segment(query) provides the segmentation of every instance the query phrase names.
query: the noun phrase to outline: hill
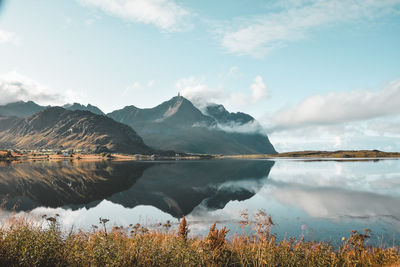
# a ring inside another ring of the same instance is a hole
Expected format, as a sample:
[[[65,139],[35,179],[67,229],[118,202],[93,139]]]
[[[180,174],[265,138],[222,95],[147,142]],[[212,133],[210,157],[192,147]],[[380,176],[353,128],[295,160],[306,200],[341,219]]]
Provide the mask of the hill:
[[[16,117],[21,117],[21,118],[30,116],[47,108],[51,106],[43,106],[39,105],[32,101],[24,102],[26,101],[19,101],[0,106],[0,116],[9,117],[15,116]],[[95,114],[100,115],[105,115],[99,108],[90,104],[86,106],[78,103],[74,103],[72,104],[67,104],[62,107],[66,109],[73,111],[80,110],[85,111],[89,111]]]
[[[8,117],[4,117],[0,118],[0,148],[33,149],[79,149],[94,152],[116,152],[134,154],[146,154],[153,153],[152,149],[145,145],[141,137],[137,135],[135,131],[128,126],[117,122],[105,116],[97,115],[87,111],[70,111],[60,107],[53,107],[46,109],[26,118]]]
[[[19,117],[24,117],[32,115],[36,113],[45,109],[46,107],[38,105],[32,101],[25,102],[23,101],[19,101],[17,102],[11,103],[0,106],[0,116],[8,117],[12,116]]]
[[[95,114],[100,115],[105,115],[99,108],[90,104],[89,104],[86,106],[78,103],[75,103],[71,104],[67,104],[62,107],[68,110],[74,111],[78,110],[87,111],[89,111]]]

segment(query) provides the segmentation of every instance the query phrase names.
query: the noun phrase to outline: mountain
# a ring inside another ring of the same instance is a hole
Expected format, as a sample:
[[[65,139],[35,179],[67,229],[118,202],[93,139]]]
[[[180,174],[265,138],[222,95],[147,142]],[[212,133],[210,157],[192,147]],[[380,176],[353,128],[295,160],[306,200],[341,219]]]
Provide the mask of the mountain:
[[[213,104],[211,104],[206,107],[205,112],[207,115],[211,116],[215,119],[216,119],[218,123],[223,124],[237,124],[241,125],[254,122],[255,120],[253,117],[247,114],[240,112],[235,113],[231,113],[226,110],[223,105]]]
[[[89,104],[86,106],[78,103],[75,103],[71,104],[67,104],[62,107],[68,110],[74,111],[78,110],[87,111],[89,111],[95,114],[100,115],[105,115],[99,108],[90,104]]]
[[[0,118],[0,148],[33,149],[80,149],[95,152],[116,152],[134,154],[146,154],[153,153],[152,149],[145,145],[141,137],[137,135],[135,131],[128,126],[117,122],[105,116],[97,115],[87,111],[70,111],[60,107],[50,107],[26,118],[8,117],[4,117]]]
[[[17,102],[11,103],[4,105],[0,106],[0,116],[9,117],[13,116],[17,117],[21,117],[21,118],[30,116],[51,106],[42,106],[37,104],[32,101],[25,102],[23,101],[19,101]],[[66,109],[73,111],[80,110],[85,111],[89,111],[95,114],[100,115],[105,115],[99,108],[90,104],[86,106],[78,103],[74,103],[72,104],[67,104],[62,107]]]
[[[41,106],[31,101],[26,102],[22,101],[18,101],[18,102],[11,103],[4,105],[0,106],[0,116],[8,117],[12,116],[21,117],[26,117],[34,114],[45,109],[47,107]]]
[[[255,120],[249,115],[242,113],[229,113],[222,105],[212,106],[204,113],[197,108],[188,100],[181,96],[177,96],[153,108],[140,109],[134,106],[129,106],[106,115],[119,122],[127,124],[137,131],[143,138],[146,143],[157,149],[166,150],[172,150],[189,153],[218,154],[271,154],[276,152],[272,145],[269,141],[267,136],[259,132],[253,131]],[[240,126],[240,131],[235,130],[235,126]],[[245,131],[248,127],[251,131]]]

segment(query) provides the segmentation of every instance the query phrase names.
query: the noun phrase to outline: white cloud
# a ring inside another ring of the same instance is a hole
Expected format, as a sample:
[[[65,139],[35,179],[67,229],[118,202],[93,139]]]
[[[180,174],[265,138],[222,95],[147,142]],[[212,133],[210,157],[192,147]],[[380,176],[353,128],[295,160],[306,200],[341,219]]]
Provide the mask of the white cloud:
[[[234,77],[238,75],[239,73],[240,75],[240,70],[238,66],[232,66],[229,70],[227,74],[230,77]]]
[[[137,91],[139,89],[149,88],[153,87],[156,82],[155,80],[151,80],[146,83],[135,82],[125,88],[121,95],[124,96],[128,95],[128,93]]]
[[[341,23],[351,22],[375,18],[396,11],[400,4],[400,0],[354,0],[350,1],[346,0],[333,0],[329,1],[311,0],[306,0],[298,1],[289,0],[281,2],[279,5],[274,5],[272,9],[266,15],[238,20],[235,27],[235,22],[230,21],[226,27],[220,27],[217,31],[221,36],[221,43],[229,52],[241,55],[250,55],[256,57],[262,57],[272,50],[283,46],[288,42],[294,41],[305,38],[314,31],[324,27]]]
[[[297,128],[312,125],[324,125],[341,123],[345,122],[366,120],[383,116],[396,114],[400,114],[400,80],[391,82],[385,87],[377,91],[358,90],[347,92],[332,92],[326,95],[315,95],[307,98],[294,107],[281,109],[272,116],[271,121],[272,124],[270,128],[273,130],[292,128]]]
[[[155,80],[151,80],[147,82],[147,87],[149,87],[149,88],[153,86],[154,85],[156,81]]]
[[[392,118],[384,120],[383,119],[379,120],[375,120],[368,123],[367,126],[367,130],[372,131],[372,133],[376,133],[378,135],[387,136],[400,137],[400,116],[396,117],[398,118]]]
[[[242,133],[259,133],[264,134],[264,130],[260,124],[256,121],[255,120],[245,124],[235,123],[216,124],[214,128],[220,130],[227,132]]]
[[[228,69],[228,70],[224,72],[219,74],[218,77],[220,78],[224,78],[235,79],[244,77],[245,75],[243,74],[238,66],[233,66]]]
[[[72,90],[68,90],[62,94],[57,94],[53,92],[50,88],[34,80],[20,74],[15,71],[0,75],[0,104],[4,104],[17,101],[34,101],[39,104],[46,105],[58,105],[62,104],[66,102],[78,102],[83,95]]]
[[[269,95],[267,88],[263,81],[263,78],[260,76],[256,76],[256,77],[253,84],[251,85],[252,93],[252,98],[253,102],[256,102],[264,98],[267,98]]]
[[[126,87],[122,94],[122,96],[126,96],[129,92],[134,91],[137,89],[141,88],[141,84],[139,82],[135,82],[129,86]]]
[[[152,24],[165,31],[174,31],[181,30],[185,25],[187,18],[190,14],[190,12],[182,6],[177,4],[174,0],[118,0],[114,1],[104,0],[76,0],[81,4],[85,6],[95,7],[109,14],[120,17],[128,21],[143,23],[148,24]]]
[[[20,38],[14,33],[10,32],[0,29],[0,44],[5,43],[10,43],[15,45],[19,45],[20,41]]]
[[[383,118],[365,121],[346,123],[331,125],[311,125],[300,128],[288,129],[281,129],[278,131],[268,132],[269,138],[277,151],[282,152],[300,150],[328,150],[351,149],[359,150],[360,149],[376,149],[386,151],[400,151],[400,145],[399,138],[400,136],[399,127],[396,127],[396,122],[400,122],[400,115],[397,119],[385,120]],[[265,129],[268,127],[264,125]]]
[[[180,79],[176,82],[176,87],[182,95],[190,100],[195,104],[201,107],[209,103],[218,102],[222,99],[226,98],[229,94],[225,88],[221,87],[210,87],[203,83],[205,82],[193,76],[188,77]]]
[[[175,85],[182,95],[190,100],[199,107],[201,108],[210,103],[221,103],[228,106],[235,107],[245,107],[250,104],[254,104],[268,97],[268,90],[261,76],[256,76],[248,91],[244,92],[231,92],[222,86],[216,87],[208,87],[203,80],[198,79],[191,75],[190,77],[178,80]]]

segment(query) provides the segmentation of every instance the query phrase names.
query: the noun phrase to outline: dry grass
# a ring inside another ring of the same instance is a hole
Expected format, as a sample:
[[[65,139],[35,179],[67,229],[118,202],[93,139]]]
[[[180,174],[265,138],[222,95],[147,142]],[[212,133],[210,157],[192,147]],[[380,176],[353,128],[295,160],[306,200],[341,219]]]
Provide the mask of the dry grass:
[[[44,225],[34,225],[25,219],[12,218],[0,228],[0,266],[7,266],[394,266],[400,263],[399,248],[382,248],[365,246],[365,241],[369,236],[369,229],[362,233],[353,231],[349,237],[343,241],[341,246],[335,249],[327,242],[308,242],[292,239],[277,242],[275,236],[271,234],[270,230],[273,225],[271,218],[261,211],[252,222],[245,215],[242,223],[243,227],[254,229],[247,235],[236,235],[230,240],[226,240],[227,228],[217,229],[216,224],[212,225],[208,234],[205,238],[187,236],[189,222],[183,219],[177,232],[169,230],[170,222],[165,223],[162,230],[150,230],[138,224],[126,228],[122,227],[115,227],[107,232],[105,227],[107,223],[107,219],[100,219],[100,226],[93,226],[93,231],[76,231],[64,232],[60,230],[56,217],[43,217]]]

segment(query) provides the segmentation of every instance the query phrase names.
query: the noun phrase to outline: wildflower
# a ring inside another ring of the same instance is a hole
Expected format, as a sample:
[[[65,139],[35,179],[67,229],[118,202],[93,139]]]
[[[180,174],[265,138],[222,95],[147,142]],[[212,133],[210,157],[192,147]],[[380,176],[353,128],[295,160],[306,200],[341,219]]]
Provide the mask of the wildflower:
[[[186,221],[185,216],[183,216],[180,223],[178,231],[178,236],[184,239],[185,240],[187,240],[188,233],[189,231],[188,226]]]
[[[162,226],[165,227],[167,231],[168,231],[171,226],[171,224],[170,220],[167,220],[165,224]]]

